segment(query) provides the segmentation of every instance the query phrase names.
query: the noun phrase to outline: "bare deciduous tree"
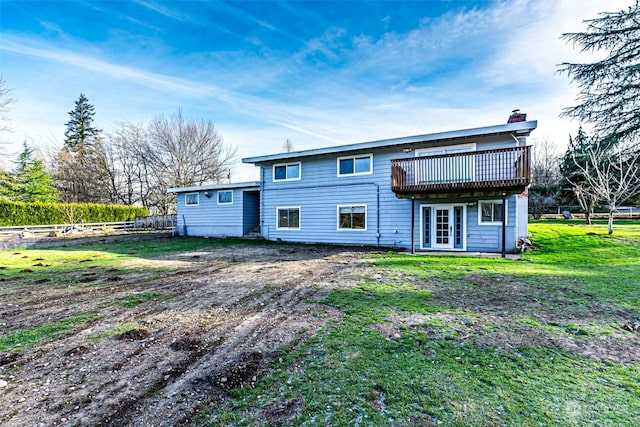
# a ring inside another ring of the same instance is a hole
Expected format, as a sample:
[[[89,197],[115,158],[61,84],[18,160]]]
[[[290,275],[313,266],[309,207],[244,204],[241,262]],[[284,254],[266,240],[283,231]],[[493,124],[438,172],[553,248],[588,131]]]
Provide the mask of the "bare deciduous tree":
[[[582,182],[576,184],[585,195],[592,199],[604,202],[609,210],[608,233],[613,234],[613,216],[617,208],[627,200],[640,192],[640,148],[627,143],[614,146],[610,144],[605,146],[593,144],[587,148],[588,161],[586,163],[575,158],[575,163],[582,173]]]
[[[560,178],[560,172],[559,165],[560,155],[556,144],[545,137],[534,139],[531,149],[531,162],[532,184],[544,185],[553,184],[558,182]]]
[[[283,144],[282,148],[284,152],[288,153],[294,151],[294,146],[292,141],[288,138],[287,138]]]
[[[15,98],[11,96],[12,90],[6,86],[6,80],[0,75],[0,132],[4,132],[9,130],[10,128],[8,124],[5,124],[9,121],[7,115],[10,110],[10,106],[15,102]]]
[[[558,203],[557,198],[560,191],[560,179],[559,156],[557,146],[546,138],[534,139],[531,151],[531,158],[532,182],[528,192],[528,198],[529,210],[536,219],[540,218],[548,208],[554,206]]]
[[[167,194],[168,188],[221,182],[230,172],[230,166],[236,151],[227,148],[211,121],[186,119],[179,109],[176,114],[169,116],[160,115],[154,118],[146,129],[141,124],[123,123],[115,130],[103,135],[101,131],[91,135],[89,143],[67,144],[55,157],[53,162],[56,181],[63,200],[69,202],[85,202],[118,203],[128,205],[141,204],[153,213],[168,214],[174,209],[175,196]]]
[[[146,132],[141,125],[129,123],[121,123],[119,128],[106,135],[105,157],[111,190],[115,202],[127,205],[132,205],[138,203],[144,204],[143,200],[146,193],[144,172],[145,168],[145,158],[141,154],[146,142]]]
[[[147,144],[145,154],[148,158],[156,180],[152,193],[154,193],[153,200],[149,201],[157,206],[159,213],[167,213],[170,209],[173,198],[166,193],[167,188],[199,185],[206,183],[219,183],[224,179],[228,172],[236,151],[228,148],[224,145],[222,138],[210,120],[191,120],[184,117],[181,109],[169,117],[163,115],[157,116],[150,122]]]

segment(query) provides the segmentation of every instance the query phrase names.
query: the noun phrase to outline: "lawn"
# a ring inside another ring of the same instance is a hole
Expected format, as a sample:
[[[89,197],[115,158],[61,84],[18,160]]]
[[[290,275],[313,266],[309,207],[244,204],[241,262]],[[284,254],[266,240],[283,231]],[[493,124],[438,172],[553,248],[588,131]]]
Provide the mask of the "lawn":
[[[534,248],[519,261],[457,257],[424,256],[390,253],[376,256],[372,266],[361,267],[357,286],[328,293],[322,303],[341,310],[345,317],[320,331],[314,338],[282,349],[277,362],[254,388],[235,389],[228,399],[203,406],[198,422],[204,425],[251,425],[265,420],[265,407],[272,414],[268,421],[290,425],[412,425],[482,426],[505,425],[625,426],[640,425],[640,332],[636,329],[640,321],[640,224],[629,222],[617,224],[614,235],[608,237],[605,223],[587,227],[578,223],[535,222],[529,226]]]
[[[422,255],[334,247],[191,238],[145,240],[127,239],[117,243],[0,252],[0,425],[33,425],[46,418],[51,424],[104,425],[171,425],[432,426],[628,426],[640,425],[640,222],[619,222],[610,237],[603,222],[588,227],[573,221],[536,221],[529,226],[534,248],[520,260]]]

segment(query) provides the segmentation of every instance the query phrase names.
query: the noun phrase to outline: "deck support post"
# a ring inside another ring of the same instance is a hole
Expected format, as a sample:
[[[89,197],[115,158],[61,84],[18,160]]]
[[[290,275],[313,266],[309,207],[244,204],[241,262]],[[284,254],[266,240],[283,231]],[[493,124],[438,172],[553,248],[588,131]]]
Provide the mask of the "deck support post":
[[[506,257],[506,223],[507,218],[506,217],[507,213],[506,206],[506,193],[503,193],[502,196],[502,251],[501,255],[503,259]]]

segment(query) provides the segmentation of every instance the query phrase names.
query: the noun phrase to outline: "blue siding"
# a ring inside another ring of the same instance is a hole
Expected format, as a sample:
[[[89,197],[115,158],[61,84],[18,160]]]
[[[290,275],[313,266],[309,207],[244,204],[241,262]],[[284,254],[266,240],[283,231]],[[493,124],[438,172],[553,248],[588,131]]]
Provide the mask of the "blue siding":
[[[338,177],[337,158],[350,154],[323,155],[301,158],[301,181],[273,182],[273,162],[261,163],[263,177],[262,200],[262,234],[265,239],[274,240],[346,244],[373,245],[411,249],[411,200],[397,198],[391,190],[391,160],[410,156],[397,147],[361,151],[352,153],[361,155],[373,153],[373,174]],[[430,204],[457,203],[465,206],[465,221],[463,229],[467,251],[501,251],[501,226],[478,225],[478,205],[467,207],[468,200],[415,200],[414,244],[416,249],[420,249],[420,205]],[[337,230],[337,205],[367,205],[367,230]],[[287,207],[300,206],[300,230],[278,230],[276,226],[277,217],[276,213],[277,207]],[[509,198],[508,206],[507,251],[513,251],[517,237],[516,229],[521,232],[522,226],[516,227],[516,211],[522,211],[521,206],[516,209],[516,196]],[[464,143],[476,142],[476,150],[511,147],[516,144],[512,138],[504,136],[465,141]],[[424,147],[434,147],[431,143]]]
[[[199,206],[185,206],[185,193],[177,193],[178,218],[176,230],[181,234],[192,236],[219,237],[240,237],[244,234],[242,216],[243,218],[243,189],[233,189],[233,204],[217,204],[217,191],[199,191]],[[205,193],[209,193],[210,197],[205,196]]]
[[[467,213],[468,222],[467,237],[467,251],[498,252],[502,251],[502,225],[479,225],[479,203],[474,206],[468,208]],[[513,252],[515,248],[515,243],[517,239],[516,232],[517,228],[516,223],[516,196],[507,197],[507,215],[506,238],[506,252]],[[479,199],[480,201],[487,200],[497,200],[494,198],[489,198],[485,199]]]

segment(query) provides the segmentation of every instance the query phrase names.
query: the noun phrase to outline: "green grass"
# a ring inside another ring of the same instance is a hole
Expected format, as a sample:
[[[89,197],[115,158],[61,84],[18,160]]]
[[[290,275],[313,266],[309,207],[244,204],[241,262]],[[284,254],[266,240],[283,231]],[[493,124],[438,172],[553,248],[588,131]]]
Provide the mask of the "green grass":
[[[95,339],[112,338],[114,337],[119,336],[127,332],[136,330],[145,329],[145,326],[137,322],[125,322],[120,324],[119,324],[110,329],[103,332],[95,335],[90,338]]]
[[[566,224],[545,221],[531,224],[529,228],[534,247],[532,252],[523,256],[525,262],[514,262],[510,260],[457,257],[417,256],[389,253],[375,261],[377,266],[402,271],[426,280],[436,278],[448,279],[463,278],[470,274],[493,275],[507,275],[539,287],[555,289],[561,287],[574,291],[576,299],[587,298],[610,303],[621,308],[635,310],[640,314],[640,243],[640,223],[628,221],[617,226],[612,237],[607,234],[606,223],[588,226],[575,222]]]
[[[114,301],[114,304],[124,307],[131,308],[138,306],[138,305],[153,301],[156,301],[167,298],[164,294],[156,292],[145,292],[129,295],[121,299]]]
[[[537,221],[529,226],[534,248],[522,261],[387,253],[373,256],[373,264],[365,262],[358,271],[358,286],[338,288],[324,295],[323,305],[340,310],[344,316],[316,333],[313,337],[276,350],[274,364],[263,367],[255,388],[244,387],[202,407],[197,422],[213,426],[265,424],[262,408],[276,402],[299,398],[300,410],[271,424],[317,426],[377,425],[510,426],[615,426],[640,425],[640,363],[623,357],[637,346],[638,335],[624,329],[621,324],[640,321],[640,222],[617,222],[613,236],[607,235],[605,222],[588,227],[576,222]],[[0,283],[15,287],[45,286],[73,291],[73,287],[98,286],[95,282],[82,282],[85,272],[153,277],[165,270],[161,255],[242,244],[263,244],[220,239],[171,239],[39,250],[0,251]],[[0,351],[19,351],[73,332],[99,314],[78,313],[65,319],[21,330],[0,338]],[[165,294],[127,291],[125,296],[108,300],[127,309],[167,298]],[[144,326],[128,321],[91,338],[110,338]],[[579,351],[580,347],[608,350],[612,352],[601,359]],[[103,285],[117,288],[117,280]]]
[[[340,309],[346,313],[364,319],[370,323],[383,321],[385,316],[398,312],[410,312],[426,314],[439,311],[439,308],[428,305],[429,292],[417,289],[407,284],[400,285],[390,284],[375,284],[365,279],[363,284],[351,289],[340,289],[333,292],[324,300],[325,303]]]
[[[231,239],[186,238],[178,237],[138,241],[133,235],[128,239],[125,235],[122,242],[79,246],[59,247],[47,249],[21,249],[0,251],[0,281],[4,280],[19,281],[18,285],[28,286],[34,283],[43,284],[52,287],[61,286],[66,287],[70,282],[85,283],[89,286],[99,286],[103,284],[99,280],[94,281],[81,277],[78,281],[78,273],[91,271],[99,278],[119,271],[125,273],[137,272],[152,278],[169,269],[164,267],[162,261],[156,259],[152,264],[148,260],[167,254],[227,247],[240,244],[245,245],[263,244],[259,242]],[[114,283],[107,283],[109,287]]]
[[[390,253],[376,257],[374,270],[363,267],[359,286],[332,291],[323,302],[344,312],[344,318],[321,330],[314,338],[279,350],[276,363],[265,372],[255,388],[234,389],[229,399],[204,405],[197,423],[215,426],[260,424],[266,419],[260,409],[293,398],[302,402],[298,411],[280,419],[275,425],[334,426],[362,425],[527,426],[605,426],[640,425],[640,363],[603,361],[554,347],[548,339],[595,343],[634,341],[638,336],[620,329],[621,320],[640,320],[640,225],[633,223],[618,224],[613,236],[606,235],[606,224],[587,227],[574,223],[553,223],[544,221],[530,225],[534,249],[523,261],[455,257],[423,256]],[[492,342],[482,344],[479,338],[504,333]],[[525,339],[540,333],[546,340]],[[392,272],[383,279],[376,271]],[[524,337],[520,345],[507,345]],[[393,333],[383,333],[385,326]]]
[[[44,324],[36,327],[25,329],[7,336],[0,336],[0,351],[21,351],[44,341],[53,339],[65,335],[82,326],[88,322],[98,317],[97,313],[80,313],[57,322]]]

